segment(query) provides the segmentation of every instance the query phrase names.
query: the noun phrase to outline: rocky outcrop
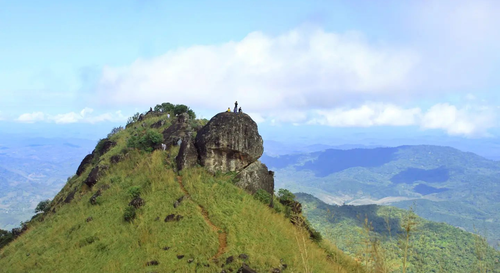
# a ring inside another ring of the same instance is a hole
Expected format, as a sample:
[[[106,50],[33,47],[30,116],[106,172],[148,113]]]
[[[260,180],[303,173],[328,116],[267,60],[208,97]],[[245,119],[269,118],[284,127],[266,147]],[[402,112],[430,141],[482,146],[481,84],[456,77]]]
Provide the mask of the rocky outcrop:
[[[198,132],[195,143],[197,148],[200,162],[207,170],[213,173],[219,171],[223,172],[236,171],[240,171],[258,159],[263,153],[263,141],[258,132],[257,125],[247,114],[242,113],[238,114],[225,112],[216,115]]]
[[[257,124],[253,121],[249,115],[242,113],[232,113],[224,112],[216,115],[202,128],[198,131],[195,143],[197,151],[199,163],[212,173],[221,172],[238,172],[235,184],[253,194],[262,189],[273,195],[274,193],[274,173],[258,160],[263,153],[263,142],[262,138],[258,132]],[[184,167],[194,165],[193,160],[187,162],[178,162],[178,168],[180,163],[184,163]],[[183,158],[187,158],[185,150],[179,153]],[[186,150],[189,146],[189,143],[183,143]],[[194,158],[194,152],[192,152],[191,159]]]
[[[97,183],[103,172],[108,169],[108,166],[102,166],[96,165],[91,171],[84,183],[91,188],[93,186]]]
[[[268,170],[267,166],[259,161],[255,161],[247,167],[240,172],[236,177],[236,181],[235,185],[248,191],[252,193],[252,194],[256,192],[260,189],[263,189],[272,195],[274,194],[274,172]]]
[[[163,135],[164,141],[168,150],[172,146],[179,145],[182,140],[190,137],[192,130],[188,122],[189,117],[186,113],[182,113],[184,114],[179,115],[177,119],[173,124],[163,131]]]
[[[176,160],[177,168],[179,171],[185,168],[193,167],[197,165],[198,159],[198,155],[196,147],[194,142],[190,137],[186,137],[186,138],[182,140],[178,155],[177,154]]]
[[[91,163],[94,157],[94,156],[93,152],[92,154],[89,154],[86,156],[85,157],[80,164],[76,172],[76,175],[80,176],[85,170],[87,166],[87,165]]]

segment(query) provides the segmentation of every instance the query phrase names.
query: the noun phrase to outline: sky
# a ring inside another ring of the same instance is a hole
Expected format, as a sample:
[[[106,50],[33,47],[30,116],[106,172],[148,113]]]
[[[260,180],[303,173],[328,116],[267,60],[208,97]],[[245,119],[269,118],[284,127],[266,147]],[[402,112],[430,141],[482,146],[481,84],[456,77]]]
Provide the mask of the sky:
[[[48,1],[0,1],[0,133],[30,134],[49,137],[65,136],[96,139],[116,126],[125,124],[128,117],[163,102],[188,105],[201,117],[208,118],[233,106],[235,100],[259,125],[265,138],[323,143],[373,139],[405,139],[409,142],[427,142],[437,138],[442,143],[453,141],[489,143],[500,136],[500,33],[500,2],[486,0],[388,1],[158,1],[154,0]]]

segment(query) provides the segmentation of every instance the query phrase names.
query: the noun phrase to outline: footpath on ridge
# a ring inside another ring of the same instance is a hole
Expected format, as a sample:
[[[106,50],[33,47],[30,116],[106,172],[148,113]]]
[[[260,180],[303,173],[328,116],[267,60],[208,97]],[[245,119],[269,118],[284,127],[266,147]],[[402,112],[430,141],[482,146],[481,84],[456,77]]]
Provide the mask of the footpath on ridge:
[[[196,204],[202,215],[204,219],[207,224],[212,230],[218,234],[218,238],[219,244],[218,250],[216,254],[209,259],[211,260],[216,259],[226,252],[227,242],[227,234],[224,230],[217,226],[210,220],[208,212],[205,208],[192,199],[189,193],[184,186],[182,182],[182,178],[181,176],[177,176],[177,180],[181,189],[187,198]]]

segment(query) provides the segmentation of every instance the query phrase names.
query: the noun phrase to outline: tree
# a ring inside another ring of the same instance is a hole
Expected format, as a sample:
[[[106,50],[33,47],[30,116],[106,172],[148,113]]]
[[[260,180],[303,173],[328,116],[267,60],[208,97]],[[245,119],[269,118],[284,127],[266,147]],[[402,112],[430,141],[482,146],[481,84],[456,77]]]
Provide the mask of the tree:
[[[127,126],[128,125],[132,123],[137,122],[141,114],[137,112],[138,113],[135,113],[131,118],[130,116],[127,122]]]
[[[187,112],[191,120],[192,118],[192,120],[196,119],[196,115],[194,111],[190,109],[189,108],[188,112]]]
[[[2,248],[14,239],[12,233],[8,231],[0,229],[0,249]]]
[[[403,259],[402,261],[403,273],[407,272],[408,263],[410,251],[412,247],[412,243],[411,240],[416,228],[418,223],[417,216],[414,211],[415,203],[413,206],[412,205],[404,216],[401,223],[401,228],[403,232],[399,242],[400,247],[403,252]]]
[[[289,202],[294,201],[295,197],[295,195],[288,190],[286,189],[279,189],[278,192],[278,196],[280,200],[280,202]]]
[[[35,209],[35,213],[43,212],[44,213],[48,212],[50,209],[50,201],[48,198],[47,200],[41,201],[37,206]]]
[[[174,112],[174,110],[175,106],[171,103],[167,102],[166,103],[162,103],[161,106],[162,112]]]
[[[174,111],[174,115],[179,115],[183,113],[187,113],[189,109],[186,105],[180,104],[176,105],[175,104]]]

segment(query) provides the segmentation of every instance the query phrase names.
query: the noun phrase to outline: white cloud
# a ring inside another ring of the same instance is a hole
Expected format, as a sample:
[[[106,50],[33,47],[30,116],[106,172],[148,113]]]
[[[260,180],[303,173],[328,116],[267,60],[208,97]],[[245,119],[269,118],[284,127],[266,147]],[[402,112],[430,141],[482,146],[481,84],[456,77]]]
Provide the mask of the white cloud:
[[[83,123],[95,123],[107,121],[116,122],[125,121],[126,117],[119,110],[114,113],[106,113],[99,115],[92,115],[94,110],[91,108],[85,108],[78,113],[72,112],[63,114],[49,115],[42,112],[27,113],[23,114],[18,117],[17,121],[31,123],[39,121],[54,122],[58,124]]]
[[[329,110],[319,110],[316,112],[320,118],[313,119],[311,123],[327,125],[337,127],[359,127],[382,126],[406,126],[416,124],[420,115],[421,110],[418,108],[405,109],[391,104],[374,103],[363,105],[357,108],[340,108]]]
[[[377,96],[378,98],[403,96],[412,71],[419,59],[415,53],[408,49],[375,44],[371,44],[358,33],[335,34],[318,29],[299,28],[272,38],[260,32],[249,33],[243,40],[219,45],[194,46],[170,51],[163,55],[152,59],[140,59],[125,67],[105,67],[96,89],[96,102],[118,105],[124,104],[149,106],[165,101],[187,104],[195,109],[199,107],[223,112],[235,100],[240,101],[244,111],[259,112],[267,116],[272,112],[279,114],[275,109],[286,110],[302,110],[306,108],[326,108],[363,97]]]
[[[427,111],[423,117],[421,123],[421,127],[425,129],[442,129],[451,135],[480,136],[484,136],[488,135],[487,130],[496,126],[496,120],[495,113],[488,107],[472,107],[470,106],[459,109],[456,106],[445,103],[441,104],[436,104]]]
[[[497,126],[496,119],[496,111],[489,106],[467,105],[461,108],[445,103],[437,104],[431,107],[427,111],[423,111],[418,107],[405,109],[401,107],[390,104],[376,103],[369,103],[356,108],[338,108],[330,110],[320,110],[316,111],[317,116],[309,121],[308,123],[326,125],[336,127],[360,127],[383,126],[418,126],[423,129],[440,129],[445,131],[450,135],[457,135],[471,137],[481,137],[488,136],[488,129]]]
[[[17,121],[28,123],[34,123],[32,122],[42,121],[46,119],[46,115],[42,112],[35,112],[31,113],[27,113],[23,114],[18,117]]]
[[[55,121],[55,123],[64,124],[71,123],[75,123],[82,119],[84,117],[81,115],[72,112],[64,114],[59,114],[52,117],[51,116],[51,120]]]

